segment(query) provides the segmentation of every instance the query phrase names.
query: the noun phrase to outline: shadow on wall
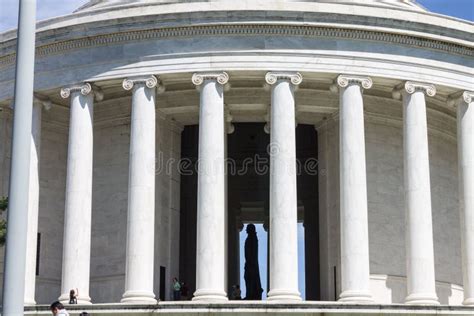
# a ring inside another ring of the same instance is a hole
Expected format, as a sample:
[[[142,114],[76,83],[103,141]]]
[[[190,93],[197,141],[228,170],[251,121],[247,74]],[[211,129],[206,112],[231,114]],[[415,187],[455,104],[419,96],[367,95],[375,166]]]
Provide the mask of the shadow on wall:
[[[371,275],[372,292],[374,293],[374,299],[379,302],[384,303],[404,303],[405,297],[407,296],[406,283],[406,278],[398,276],[376,275]],[[444,282],[436,282],[436,290],[440,303],[444,305],[462,305],[463,297],[463,290],[462,286]]]

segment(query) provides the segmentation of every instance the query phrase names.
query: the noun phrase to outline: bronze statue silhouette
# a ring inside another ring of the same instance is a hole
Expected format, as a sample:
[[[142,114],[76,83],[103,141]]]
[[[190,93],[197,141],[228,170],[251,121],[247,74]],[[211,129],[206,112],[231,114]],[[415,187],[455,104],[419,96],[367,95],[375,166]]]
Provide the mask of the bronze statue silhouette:
[[[258,240],[255,225],[251,224],[248,224],[246,230],[248,235],[245,241],[245,258],[244,277],[246,285],[246,295],[245,300],[261,300],[263,290],[261,284],[259,272],[258,255]]]

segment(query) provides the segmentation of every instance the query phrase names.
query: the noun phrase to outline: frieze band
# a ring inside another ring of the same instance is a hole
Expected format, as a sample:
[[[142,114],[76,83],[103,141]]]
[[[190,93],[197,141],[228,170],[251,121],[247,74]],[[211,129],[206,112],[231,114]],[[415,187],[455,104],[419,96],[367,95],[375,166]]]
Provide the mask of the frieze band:
[[[49,44],[36,48],[36,55],[40,57],[88,47],[107,45],[111,43],[115,44],[130,41],[158,38],[193,36],[240,35],[276,35],[321,37],[346,38],[362,40],[382,41],[397,44],[401,44],[443,51],[468,56],[474,56],[474,49],[466,46],[446,42],[408,35],[394,34],[377,31],[365,31],[349,29],[325,27],[305,26],[257,25],[205,25],[197,27],[178,27],[157,29],[118,33],[114,34],[106,34]],[[16,45],[11,44],[12,53],[0,58],[0,67],[7,66],[14,63],[16,56],[14,52]]]

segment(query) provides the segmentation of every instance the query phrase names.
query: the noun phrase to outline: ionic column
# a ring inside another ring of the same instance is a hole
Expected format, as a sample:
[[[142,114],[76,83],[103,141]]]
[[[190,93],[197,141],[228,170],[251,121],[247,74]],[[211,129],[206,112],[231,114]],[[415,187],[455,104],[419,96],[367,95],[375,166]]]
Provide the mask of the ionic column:
[[[123,88],[130,91],[133,87],[131,122],[129,169],[127,236],[125,289],[121,302],[126,303],[144,303],[152,304],[156,303],[153,287],[154,254],[155,207],[155,93],[158,82],[157,78],[153,76],[129,78],[123,81]]]
[[[268,300],[277,300],[300,301],[301,297],[298,288],[298,264],[297,241],[297,196],[296,173],[295,107],[294,90],[303,81],[300,73],[286,73],[268,72],[265,78],[267,84],[271,85],[271,124],[269,152],[270,156],[270,260],[270,290],[268,294]]]
[[[94,93],[89,82],[61,89],[61,97],[70,99],[70,111],[69,134],[67,166],[66,195],[64,225],[62,280],[60,301],[69,302],[69,290],[77,288],[79,292],[78,304],[90,304],[91,300],[89,296],[90,260],[91,240],[91,216],[92,194],[93,154],[93,109]]]
[[[225,181],[224,150],[225,146],[224,135],[224,87],[229,78],[226,72],[220,73],[197,73],[193,75],[192,82],[200,88],[199,146],[198,193],[197,218],[196,283],[196,289],[193,300],[216,301],[222,301],[227,300],[225,288],[225,239],[225,217]]]
[[[406,236],[407,290],[408,296],[404,301],[408,304],[439,304],[435,286],[434,256],[431,201],[430,176],[426,109],[425,95],[432,97],[436,94],[436,89],[433,85],[407,81],[401,90],[395,93],[395,97],[403,96],[404,136],[404,168],[406,212]]]
[[[458,142],[458,159],[459,181],[459,197],[461,228],[462,261],[464,294],[464,305],[474,305],[474,101],[474,92],[465,91],[454,103],[457,103],[457,120],[458,130],[457,134]]]
[[[49,109],[51,105],[51,101],[43,101],[35,98],[33,104],[30,159],[29,178],[28,207],[28,225],[26,259],[25,282],[25,296],[24,301],[25,305],[36,305],[35,296],[37,248],[38,220],[39,196],[39,167],[41,140],[41,130],[42,108]]]
[[[34,81],[35,51],[36,1],[19,1],[19,17],[16,56],[16,62],[13,121],[12,131],[9,188],[9,207],[7,215],[7,234],[4,263],[2,311],[2,316],[15,316],[24,314],[24,289],[28,220],[28,202],[24,195],[28,192],[30,155],[31,126]]]
[[[340,149],[340,206],[341,252],[341,292],[339,301],[348,302],[372,302],[370,291],[368,221],[365,142],[364,124],[363,89],[370,89],[373,81],[368,77],[348,76],[342,75],[337,78],[337,83],[339,87],[340,101],[339,143]]]

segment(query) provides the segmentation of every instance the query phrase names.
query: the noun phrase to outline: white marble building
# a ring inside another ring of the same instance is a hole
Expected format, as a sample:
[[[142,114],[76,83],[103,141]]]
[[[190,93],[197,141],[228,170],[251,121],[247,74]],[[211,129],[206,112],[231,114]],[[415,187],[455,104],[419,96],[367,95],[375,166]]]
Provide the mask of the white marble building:
[[[70,15],[39,22],[37,26],[32,156],[30,173],[28,243],[25,303],[28,315],[47,314],[45,305],[56,299],[67,300],[70,288],[79,288],[79,303],[96,315],[160,313],[178,315],[196,312],[253,314],[368,313],[375,312],[469,315],[474,305],[474,23],[429,12],[412,0],[93,0]],[[268,301],[260,303],[227,302],[229,287],[239,281],[238,236],[242,223],[264,223],[270,238]],[[0,33],[0,195],[8,195],[16,32]],[[240,168],[246,157],[269,150],[270,172],[264,175],[253,173],[226,176],[223,159],[232,157]],[[305,224],[306,274],[306,300],[302,302],[298,287],[296,223]],[[195,299],[189,304],[155,302],[171,297],[170,282],[175,275],[188,282]],[[295,157],[317,158],[317,174],[296,174]],[[178,172],[178,160],[199,161],[204,171],[190,175]],[[296,304],[289,312],[286,303]]]

